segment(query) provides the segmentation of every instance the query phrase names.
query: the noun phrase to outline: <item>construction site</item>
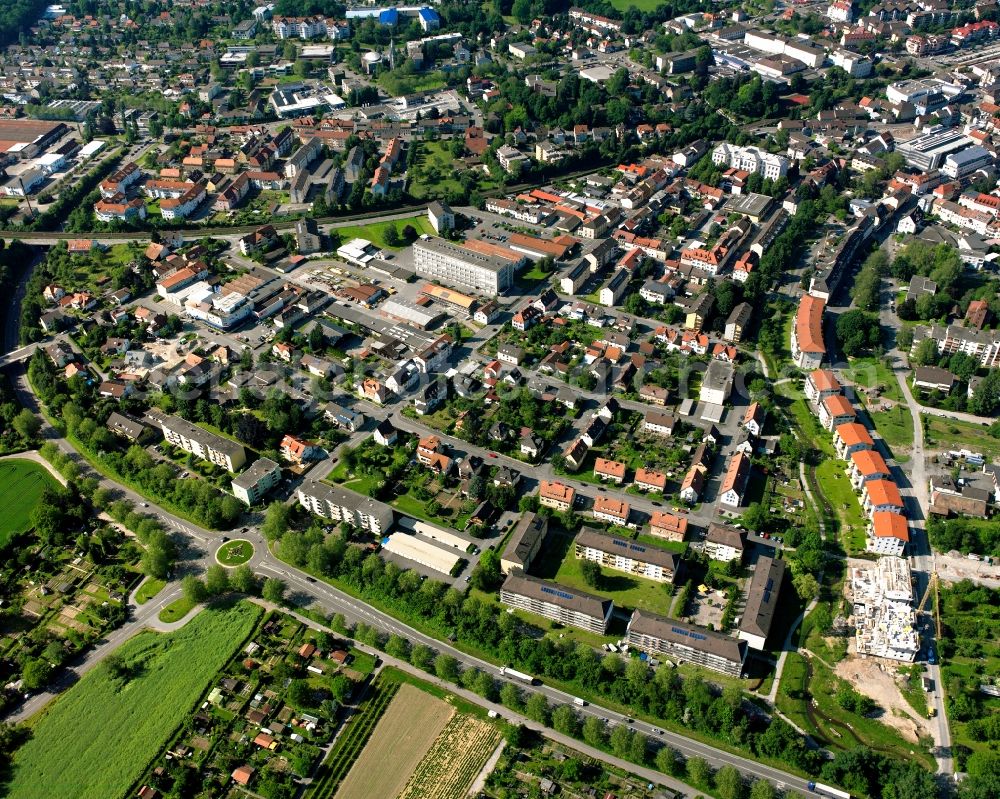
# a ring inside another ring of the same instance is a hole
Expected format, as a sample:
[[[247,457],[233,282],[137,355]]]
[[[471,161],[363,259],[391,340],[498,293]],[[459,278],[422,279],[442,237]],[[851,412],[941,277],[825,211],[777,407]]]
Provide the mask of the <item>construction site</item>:
[[[902,558],[886,556],[867,567],[851,567],[850,593],[857,654],[913,663],[920,648],[916,619],[916,611],[913,607],[913,591],[909,563]]]

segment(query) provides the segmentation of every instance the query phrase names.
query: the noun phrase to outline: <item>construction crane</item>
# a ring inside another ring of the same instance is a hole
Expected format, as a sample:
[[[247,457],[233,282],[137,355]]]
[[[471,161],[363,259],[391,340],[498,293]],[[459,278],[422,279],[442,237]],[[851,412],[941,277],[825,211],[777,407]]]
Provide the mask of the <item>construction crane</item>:
[[[936,571],[932,571],[925,592],[916,607],[916,613],[926,613],[925,607],[933,589],[935,599],[933,611],[937,639],[940,640],[941,636],[941,630],[940,615],[938,611],[939,604],[938,599],[938,575]]]

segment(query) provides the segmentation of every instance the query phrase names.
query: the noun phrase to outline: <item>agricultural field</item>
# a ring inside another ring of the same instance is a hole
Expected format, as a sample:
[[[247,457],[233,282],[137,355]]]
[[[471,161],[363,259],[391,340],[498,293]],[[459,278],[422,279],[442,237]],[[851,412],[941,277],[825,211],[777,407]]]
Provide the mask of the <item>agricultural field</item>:
[[[96,668],[31,721],[32,737],[15,755],[13,776],[6,794],[11,799],[48,799],[58,796],[80,799],[111,799],[124,795],[206,690],[210,680],[247,638],[263,611],[250,603],[239,603],[225,609],[207,610],[181,629],[168,635],[142,632],[118,649],[114,671],[105,664]]]
[[[501,736],[497,726],[464,714],[457,714],[448,724],[435,741],[414,772],[398,799],[464,799],[475,778],[499,743]]]
[[[377,724],[398,690],[398,684],[379,680],[373,684],[368,696],[351,717],[337,739],[335,746],[321,766],[307,796],[311,799],[327,799],[331,797],[364,747]]]
[[[453,716],[455,712],[447,703],[408,684],[402,684],[363,750],[335,795],[337,799],[369,799],[373,797],[396,797],[407,785],[409,779]]]
[[[28,460],[16,459],[0,461],[0,506],[4,509],[0,517],[0,548],[6,545],[10,538],[26,531],[31,527],[30,516],[32,510],[46,487],[57,488],[57,483],[43,466]]]

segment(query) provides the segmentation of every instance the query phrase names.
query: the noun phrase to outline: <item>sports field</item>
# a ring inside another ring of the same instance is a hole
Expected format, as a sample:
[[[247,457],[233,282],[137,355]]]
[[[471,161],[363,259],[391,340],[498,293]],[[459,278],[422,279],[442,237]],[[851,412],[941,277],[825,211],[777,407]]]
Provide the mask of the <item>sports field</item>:
[[[13,777],[3,794],[10,799],[51,799],[61,797],[80,799],[111,799],[122,798],[205,692],[215,674],[246,640],[262,612],[257,606],[242,602],[227,609],[209,609],[197,615],[185,627],[167,635],[144,631],[116,650],[122,669],[118,677],[102,663],[30,721],[32,736],[15,755]]]
[[[408,684],[403,684],[380,720],[367,744],[335,795],[335,799],[371,799],[375,797],[397,797],[406,786],[412,774],[454,714],[454,709],[445,702]]]
[[[0,507],[3,511],[0,515],[0,547],[4,546],[12,536],[22,533],[30,528],[30,514],[46,486],[56,488],[58,484],[42,466],[29,460],[18,459],[0,460]]]

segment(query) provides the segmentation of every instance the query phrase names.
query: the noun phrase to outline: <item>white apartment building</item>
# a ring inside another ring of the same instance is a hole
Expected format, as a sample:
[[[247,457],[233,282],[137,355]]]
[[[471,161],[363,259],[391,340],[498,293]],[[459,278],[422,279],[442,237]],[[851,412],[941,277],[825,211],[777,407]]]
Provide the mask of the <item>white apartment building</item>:
[[[382,535],[392,527],[394,520],[393,510],[390,506],[349,490],[316,481],[308,480],[297,489],[297,497],[300,505],[315,514],[339,523],[343,523],[369,532],[376,536]]]
[[[152,412],[147,416],[160,425],[167,442],[204,460],[226,468],[229,472],[234,472],[246,462],[246,455],[244,447],[236,442],[205,430],[180,417]]]
[[[756,146],[741,147],[726,143],[721,143],[713,150],[712,159],[716,165],[727,165],[734,168],[760,174],[764,178],[776,179],[787,174],[789,163],[788,159],[783,156],[769,153]]]
[[[630,282],[630,272],[626,269],[618,269],[605,286],[601,288],[599,295],[600,304],[609,307],[616,306],[621,300]]]
[[[275,462],[267,458],[260,458],[231,482],[234,496],[248,505],[252,505],[262,499],[281,479],[281,467]]]
[[[437,238],[419,239],[414,245],[414,268],[419,275],[438,280],[445,284],[468,288],[486,295],[500,295],[512,286],[518,263],[495,255],[488,255],[472,251],[458,244]]]
[[[584,527],[575,539],[575,554],[577,558],[596,562],[607,568],[659,582],[673,582],[679,563],[679,557],[674,553],[617,536],[604,534],[592,528]]]
[[[956,325],[949,325],[945,328],[938,326],[918,326],[914,328],[914,340],[911,349],[911,355],[915,353],[920,342],[926,338],[932,338],[936,343],[939,354],[952,354],[958,352],[977,358],[984,368],[990,369],[1000,367],[1000,337],[994,331],[981,331]]]
[[[741,676],[747,652],[747,644],[730,635],[725,635],[644,611],[636,610],[631,617],[627,632],[628,645],[650,654],[666,656],[676,661],[687,661],[732,676]]]
[[[600,634],[606,633],[613,611],[613,601],[568,588],[519,573],[514,573],[507,577],[500,591],[501,603],[562,623]]]

